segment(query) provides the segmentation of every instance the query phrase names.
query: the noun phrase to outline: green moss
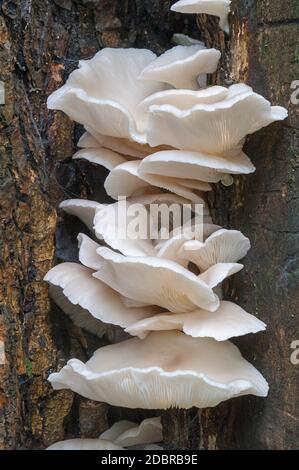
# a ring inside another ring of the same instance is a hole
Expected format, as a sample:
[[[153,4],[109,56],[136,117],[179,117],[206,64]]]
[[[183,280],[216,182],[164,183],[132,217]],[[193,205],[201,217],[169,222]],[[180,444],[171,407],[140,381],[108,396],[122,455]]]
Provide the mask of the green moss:
[[[33,368],[32,363],[26,356],[25,358],[25,363],[26,373],[29,378],[32,378],[33,374],[32,369]]]

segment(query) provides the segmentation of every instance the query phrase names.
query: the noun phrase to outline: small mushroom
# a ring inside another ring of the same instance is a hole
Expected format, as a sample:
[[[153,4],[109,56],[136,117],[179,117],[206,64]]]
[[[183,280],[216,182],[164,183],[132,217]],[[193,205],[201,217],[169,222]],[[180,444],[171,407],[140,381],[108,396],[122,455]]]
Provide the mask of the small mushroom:
[[[58,373],[51,374],[49,380],[55,390],[67,388],[87,398],[108,403],[115,406],[150,409],[167,409],[171,407],[190,408],[194,406],[201,408],[214,406],[227,399],[248,394],[266,396],[268,392],[268,384],[260,373],[242,357],[237,347],[228,341],[218,342],[209,338],[193,338],[177,331],[152,332],[143,340],[135,338],[101,348],[95,352],[92,358],[85,364],[74,358]]]
[[[184,34],[178,33],[174,33],[176,34],[173,34],[171,42],[176,45],[189,46],[193,45],[198,44],[204,47],[205,47],[203,42],[201,41]]]
[[[229,277],[243,269],[244,265],[237,263],[217,263],[206,270],[202,273],[198,275],[198,279],[204,282],[205,284],[213,289],[220,285],[225,279]]]
[[[104,207],[104,206],[95,201],[80,199],[70,199],[64,201],[60,203],[59,207],[69,214],[78,217],[92,232],[93,228],[93,221],[95,214],[96,208],[100,207]]]
[[[207,14],[219,17],[220,19],[219,23],[219,27],[228,33],[229,32],[228,15],[230,11],[231,0],[180,0],[171,7],[172,11],[183,13],[200,14]]]
[[[221,55],[220,51],[213,49],[208,49],[200,44],[189,46],[176,46],[164,53],[144,68],[139,77],[140,80],[159,82],[163,82],[171,85],[177,88],[197,90],[199,87],[198,77],[209,73],[213,73],[216,71]]]
[[[123,420],[116,423],[109,429],[100,435],[100,439],[103,439],[111,441],[118,445],[125,447],[129,447],[139,445],[152,444],[160,442],[163,440],[162,430],[161,417],[157,417],[153,418],[149,418],[144,420],[138,425],[135,423],[129,421]]]
[[[234,263],[245,257],[251,246],[249,239],[244,236],[240,231],[232,230],[220,229],[209,236],[203,243],[198,240],[189,240],[181,247],[179,255],[191,262],[197,265],[200,271],[205,271],[209,268],[218,263]]]

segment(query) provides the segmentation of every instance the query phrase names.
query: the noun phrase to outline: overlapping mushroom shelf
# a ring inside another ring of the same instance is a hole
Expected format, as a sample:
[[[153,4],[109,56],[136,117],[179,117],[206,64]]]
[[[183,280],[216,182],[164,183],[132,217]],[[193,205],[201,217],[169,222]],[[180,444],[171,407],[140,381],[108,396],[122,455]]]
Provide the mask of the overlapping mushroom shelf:
[[[139,426],[135,423],[125,420],[117,422],[110,428],[104,432],[96,439],[72,439],[55,443],[48,448],[48,450],[116,450],[133,449],[156,450],[161,450],[162,448],[154,443],[158,443],[163,440],[162,431],[161,417],[159,417],[145,419]]]
[[[117,201],[107,205],[100,202],[75,199],[62,202],[61,209],[82,219],[90,234],[78,234],[79,263],[61,263],[51,269],[44,278],[50,285],[50,295],[75,324],[100,337],[104,335],[113,338],[116,330],[123,341],[99,349],[85,364],[73,358],[57,373],[51,374],[49,379],[55,389],[68,388],[88,398],[124,407],[153,409],[182,408],[215,406],[226,399],[247,394],[267,396],[268,384],[257,370],[243,358],[237,347],[228,340],[234,337],[263,331],[267,325],[234,303],[222,299],[222,282],[243,268],[239,261],[245,257],[250,247],[250,240],[239,231],[226,229],[212,223],[206,196],[213,186],[230,175],[250,174],[256,169],[242,149],[246,136],[271,123],[286,118],[286,109],[271,104],[245,84],[206,87],[206,76],[216,70],[221,53],[185,36],[177,39],[185,44],[174,47],[158,57],[151,51],[142,49],[103,49],[90,60],[82,60],[63,86],[49,97],[48,108],[62,111],[86,128],[78,144],[80,149],[72,158],[85,160],[110,170],[105,182],[106,193]],[[152,219],[150,210],[153,204],[162,204],[166,207],[202,204],[203,210],[202,224],[198,223],[193,211],[190,225],[172,226],[168,239],[162,239],[163,223]],[[160,442],[163,438],[117,440],[122,431],[139,437],[148,425],[120,425],[119,434],[111,433],[90,442],[59,443],[58,448],[118,448]],[[185,13],[209,13],[220,17],[220,26],[227,31],[227,16],[230,2],[217,0],[182,0],[173,5],[172,10]],[[139,216],[139,231],[137,237],[130,225],[137,209]],[[120,208],[123,196],[127,198],[125,212]],[[126,214],[120,220],[116,215],[120,211]]]

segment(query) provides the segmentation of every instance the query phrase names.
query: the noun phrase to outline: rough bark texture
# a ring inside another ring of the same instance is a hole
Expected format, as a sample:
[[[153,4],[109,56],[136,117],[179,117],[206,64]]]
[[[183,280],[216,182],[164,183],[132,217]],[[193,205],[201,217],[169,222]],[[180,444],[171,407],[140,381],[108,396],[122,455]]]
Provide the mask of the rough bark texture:
[[[171,411],[163,413],[165,440],[169,448],[213,449],[248,448],[296,448],[298,444],[298,412],[296,408],[298,393],[298,367],[290,363],[291,342],[299,338],[295,307],[299,297],[295,286],[297,242],[296,153],[298,149],[298,107],[290,102],[290,83],[298,77],[298,1],[238,0],[233,2],[232,28],[230,44],[211,18],[169,13],[170,0],[0,0],[0,80],[5,82],[6,104],[0,107],[1,204],[0,378],[0,449],[40,449],[58,440],[70,437],[94,437],[107,428],[109,422],[125,416],[137,420],[153,413],[118,409],[80,398],[67,391],[53,392],[45,378],[74,355],[84,360],[106,340],[100,341],[76,328],[49,300],[43,276],[56,261],[76,259],[76,233],[85,229],[74,219],[57,214],[58,203],[65,198],[82,197],[104,201],[105,195],[102,187],[105,175],[86,164],[70,160],[82,130],[62,114],[46,111],[46,97],[59,87],[81,58],[90,58],[100,47],[147,47],[159,53],[168,48],[173,32],[184,32],[218,46],[224,53],[221,70],[215,82],[245,81],[273,102],[289,107],[290,119],[283,124],[273,125],[248,139],[247,150],[257,168],[256,175],[236,179],[233,187],[216,189],[211,202],[215,219],[227,227],[239,228],[251,238],[253,247],[245,263],[245,269],[227,288],[227,295],[268,323],[268,332],[237,341],[243,352],[268,378],[271,389],[269,399],[240,398],[211,410]]]

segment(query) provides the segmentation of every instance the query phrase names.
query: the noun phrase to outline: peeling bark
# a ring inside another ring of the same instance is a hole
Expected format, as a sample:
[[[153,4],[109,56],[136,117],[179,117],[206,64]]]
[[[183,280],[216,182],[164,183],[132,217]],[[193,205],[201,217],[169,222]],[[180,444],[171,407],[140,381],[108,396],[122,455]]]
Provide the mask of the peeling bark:
[[[230,44],[211,17],[173,14],[169,10],[170,0],[2,0],[0,4],[0,78],[5,84],[6,103],[0,106],[1,206],[0,372],[0,449],[41,449],[58,440],[75,437],[95,437],[105,430],[110,422],[123,417],[139,420],[153,413],[120,409],[81,398],[68,391],[53,392],[46,380],[50,372],[57,370],[72,356],[85,360],[107,339],[100,340],[79,330],[49,300],[43,276],[57,260],[76,260],[76,233],[86,229],[74,218],[57,213],[58,203],[65,198],[82,197],[104,201],[104,172],[91,168],[87,163],[70,160],[83,129],[61,113],[46,110],[46,97],[61,85],[80,59],[90,57],[102,47],[146,47],[160,53],[170,46],[173,32],[185,33],[215,45],[224,52],[220,71],[214,78],[214,82],[246,81],[273,102],[289,108],[290,117],[287,123],[271,126],[248,139],[247,150],[258,170],[254,176],[236,178],[233,188],[217,188],[211,202],[215,220],[227,227],[240,228],[252,241],[253,248],[246,260],[244,273],[227,287],[227,295],[269,324],[268,332],[237,341],[247,358],[263,371],[270,382],[271,392],[268,399],[240,398],[219,406],[215,410],[163,412],[165,442],[169,448],[296,448],[298,440],[298,413],[295,406],[298,393],[298,368],[290,363],[290,343],[297,338],[295,311],[297,292],[295,284],[295,256],[297,239],[296,202],[296,151],[298,147],[298,107],[290,103],[290,82],[298,78],[298,4],[293,0],[251,1],[233,1],[232,30]]]

